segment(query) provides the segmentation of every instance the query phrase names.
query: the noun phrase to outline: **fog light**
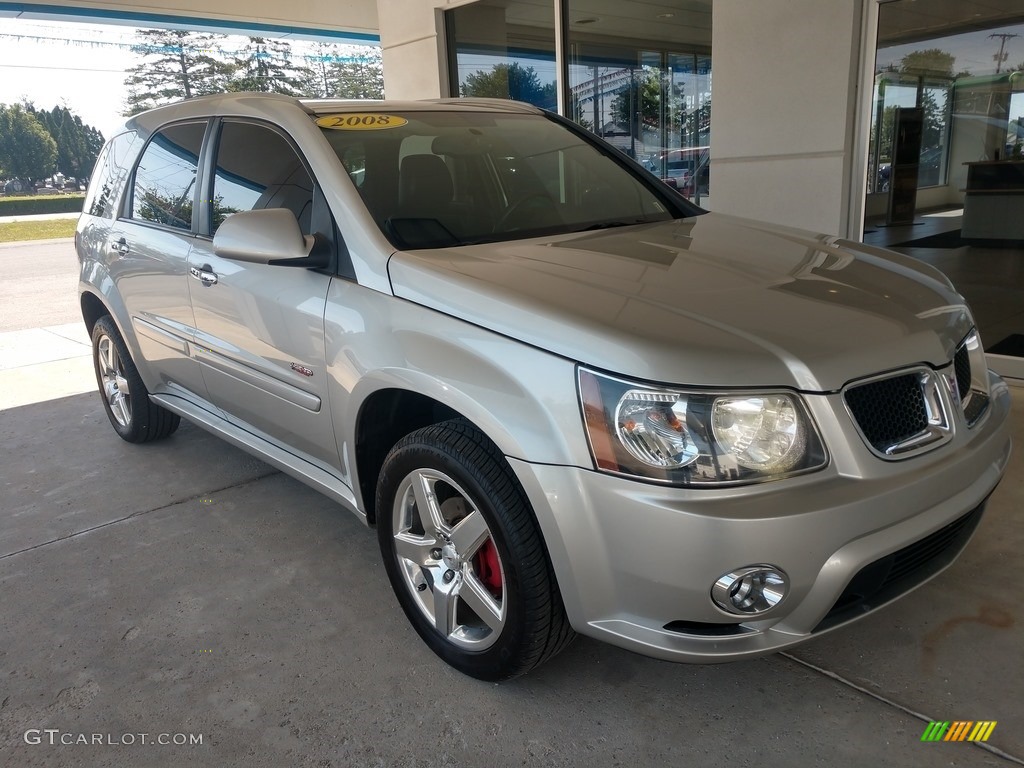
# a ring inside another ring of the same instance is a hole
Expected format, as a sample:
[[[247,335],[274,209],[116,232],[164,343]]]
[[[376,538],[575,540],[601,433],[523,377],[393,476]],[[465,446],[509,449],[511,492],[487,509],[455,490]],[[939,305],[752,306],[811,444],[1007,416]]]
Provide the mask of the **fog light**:
[[[772,608],[782,600],[788,590],[788,577],[781,569],[768,565],[753,565],[734,570],[721,576],[712,586],[711,595],[716,605],[728,613],[738,615],[754,615],[762,613]]]

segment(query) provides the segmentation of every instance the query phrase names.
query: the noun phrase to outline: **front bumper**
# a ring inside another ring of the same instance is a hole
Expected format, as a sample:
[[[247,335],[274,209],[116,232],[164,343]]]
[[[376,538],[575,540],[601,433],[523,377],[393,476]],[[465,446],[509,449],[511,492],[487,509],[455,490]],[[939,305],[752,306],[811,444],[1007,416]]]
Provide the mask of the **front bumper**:
[[[915,588],[948,566],[970,538],[985,502],[1003,475],[1011,449],[1008,420],[1010,397],[1005,384],[993,375],[989,412],[972,430],[961,425],[951,442],[927,454],[897,462],[885,462],[872,455],[849,423],[843,423],[834,395],[807,398],[833,454],[829,468],[813,474],[765,484],[715,490],[668,488],[573,467],[538,465],[509,459],[534,506],[572,625],[578,632],[649,656],[669,660],[701,663],[737,660],[784,649],[855,619]],[[722,573],[750,564],[767,564],[784,569],[790,580],[790,591],[778,605],[748,623],[721,610],[710,599],[711,586]],[[872,592],[870,599],[855,600],[860,583],[878,581],[879,561],[907,555],[922,562]]]

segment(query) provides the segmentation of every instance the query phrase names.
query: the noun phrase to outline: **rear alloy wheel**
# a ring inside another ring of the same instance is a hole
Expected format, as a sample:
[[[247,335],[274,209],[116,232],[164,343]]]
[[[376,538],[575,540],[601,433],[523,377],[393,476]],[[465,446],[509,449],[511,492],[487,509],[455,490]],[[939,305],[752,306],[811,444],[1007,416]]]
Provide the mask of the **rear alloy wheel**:
[[[525,495],[500,452],[481,432],[467,422],[456,420],[418,430],[400,441],[389,454],[379,480],[377,502],[379,540],[386,568],[397,598],[419,634],[440,657],[464,673],[485,680],[501,680],[524,673],[561,650],[573,637],[540,535]]]
[[[95,324],[92,335],[94,367],[99,388],[105,410],[112,426],[119,436],[129,442],[145,442],[166,437],[176,430],[180,422],[180,417],[149,401],[149,394],[131,358],[116,326],[110,316],[103,316]]]

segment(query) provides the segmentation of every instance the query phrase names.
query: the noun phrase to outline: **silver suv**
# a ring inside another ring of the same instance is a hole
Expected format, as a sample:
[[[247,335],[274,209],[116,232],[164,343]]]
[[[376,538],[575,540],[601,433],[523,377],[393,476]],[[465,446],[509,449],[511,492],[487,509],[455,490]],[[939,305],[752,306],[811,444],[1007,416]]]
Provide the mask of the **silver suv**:
[[[907,257],[844,240],[703,212],[624,155],[559,117],[510,101],[308,102],[265,94],[202,97],[133,117],[102,151],[77,232],[83,317],[92,335],[101,398],[115,432],[132,443],[168,437],[183,416],[332,497],[377,529],[383,560],[399,603],[430,649],[468,675],[493,681],[524,673],[563,649],[576,631],[663,660],[706,662],[740,659],[783,649],[843,624],[911,590],[951,564],[970,538],[1009,458],[1008,390],[988,369],[970,311],[942,274]]]

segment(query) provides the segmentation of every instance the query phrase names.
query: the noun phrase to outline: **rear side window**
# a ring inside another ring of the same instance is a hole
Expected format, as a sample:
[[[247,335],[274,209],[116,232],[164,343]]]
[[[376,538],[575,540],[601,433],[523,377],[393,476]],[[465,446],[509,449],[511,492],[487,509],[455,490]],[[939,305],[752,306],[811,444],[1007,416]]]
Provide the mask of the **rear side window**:
[[[135,172],[131,214],[132,218],[178,229],[191,230],[199,156],[206,128],[206,121],[169,126],[155,134],[143,153]]]
[[[291,211],[296,218],[303,233],[311,234],[313,183],[311,176],[294,148],[281,134],[263,125],[239,122],[224,122],[218,144],[211,202],[211,234],[215,233],[224,219],[233,213],[270,208],[283,208]]]
[[[105,146],[98,158],[90,180],[88,192],[82,209],[89,215],[107,218],[115,218],[120,191],[128,174],[137,136],[136,132],[126,132],[112,138]]]

